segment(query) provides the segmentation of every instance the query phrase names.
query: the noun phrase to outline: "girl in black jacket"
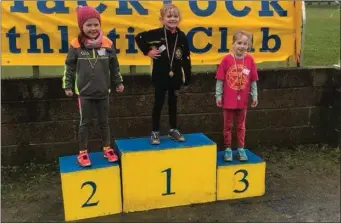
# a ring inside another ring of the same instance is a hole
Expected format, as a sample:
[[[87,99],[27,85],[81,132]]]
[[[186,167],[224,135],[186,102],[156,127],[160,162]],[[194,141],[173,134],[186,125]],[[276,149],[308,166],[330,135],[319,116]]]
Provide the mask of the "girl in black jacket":
[[[151,144],[160,144],[160,139],[159,126],[161,113],[165,98],[166,91],[168,93],[169,121],[171,128],[169,132],[169,137],[177,141],[185,141],[184,137],[177,128],[177,96],[176,91],[179,90],[182,85],[187,86],[189,85],[191,76],[191,65],[190,54],[187,37],[177,26],[178,26],[180,19],[180,13],[178,8],[174,4],[169,4],[160,9],[160,20],[164,27],[142,32],[136,35],[135,40],[139,48],[143,53],[145,55],[151,57],[153,61],[152,82],[154,83],[155,93],[155,98],[152,116],[152,123]]]

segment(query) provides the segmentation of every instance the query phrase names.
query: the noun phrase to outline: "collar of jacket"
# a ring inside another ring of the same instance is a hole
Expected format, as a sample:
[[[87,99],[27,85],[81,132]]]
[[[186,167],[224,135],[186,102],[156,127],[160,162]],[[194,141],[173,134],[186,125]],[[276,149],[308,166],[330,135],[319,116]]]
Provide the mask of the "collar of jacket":
[[[176,27],[175,32],[173,33],[168,29],[164,26],[163,25],[163,29],[166,29],[166,33],[169,34],[175,34],[179,32],[180,32],[180,28]]]

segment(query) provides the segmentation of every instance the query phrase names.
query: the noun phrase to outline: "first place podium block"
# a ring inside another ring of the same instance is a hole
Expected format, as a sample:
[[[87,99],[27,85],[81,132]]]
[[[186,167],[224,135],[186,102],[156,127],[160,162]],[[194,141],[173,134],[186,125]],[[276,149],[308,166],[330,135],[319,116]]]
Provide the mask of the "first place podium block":
[[[128,212],[141,211],[154,209],[215,201],[216,197],[216,154],[217,156],[216,144],[204,135],[200,133],[194,134],[184,134],[186,142],[176,142],[166,137],[161,137],[161,145],[151,145],[149,141],[149,137],[130,139],[124,139],[116,140],[116,146],[120,153],[121,159],[123,198],[123,211]]]
[[[242,162],[237,159],[237,150],[233,150],[233,157],[234,157],[232,162],[225,162],[223,159],[224,151],[218,152],[217,161],[217,200],[223,200],[244,198],[251,197],[260,196],[264,195],[265,191],[265,175],[266,163],[259,157],[253,153],[249,150],[245,149],[248,157],[248,161]]]
[[[62,186],[63,199],[64,205],[65,220],[69,221],[107,215],[114,214],[122,212],[122,208],[120,171],[118,163],[109,163],[103,156],[103,152],[98,152],[94,153],[89,153],[90,158],[92,163],[92,167],[80,167],[77,162],[77,155],[60,157],[59,162]]]

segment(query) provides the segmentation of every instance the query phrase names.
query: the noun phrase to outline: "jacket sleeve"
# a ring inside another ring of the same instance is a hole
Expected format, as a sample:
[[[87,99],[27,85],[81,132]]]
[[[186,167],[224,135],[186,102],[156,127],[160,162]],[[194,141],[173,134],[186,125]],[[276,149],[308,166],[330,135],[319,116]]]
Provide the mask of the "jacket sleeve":
[[[135,41],[138,47],[142,52],[145,55],[147,55],[150,50],[152,50],[151,46],[151,42],[155,39],[156,30],[148,30],[150,31],[145,31],[137,34],[135,37]]]
[[[76,74],[77,62],[78,58],[77,57],[77,51],[74,47],[70,46],[65,63],[65,67],[64,74],[62,80],[62,88],[65,89],[74,90],[75,78]]]
[[[189,47],[188,40],[185,34],[183,33],[184,44],[183,55],[183,67],[185,75],[185,81],[184,86],[186,86],[190,84],[192,73],[191,58],[190,51]]]
[[[110,65],[109,69],[110,69],[111,82],[116,88],[119,84],[123,83],[123,79],[120,72],[120,69],[118,60],[115,47],[113,43],[112,45],[110,55]]]

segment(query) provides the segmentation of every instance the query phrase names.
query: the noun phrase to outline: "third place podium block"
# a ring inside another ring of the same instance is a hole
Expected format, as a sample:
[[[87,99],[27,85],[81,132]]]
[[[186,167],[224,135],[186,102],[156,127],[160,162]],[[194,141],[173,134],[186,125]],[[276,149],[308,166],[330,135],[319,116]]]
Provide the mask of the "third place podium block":
[[[246,149],[246,152],[248,157],[248,161],[244,162],[239,161],[237,157],[237,151],[235,150],[232,152],[234,157],[232,162],[223,162],[224,151],[219,151],[217,159],[217,200],[223,200],[243,198],[258,196],[262,196],[265,192],[265,175],[266,163],[259,157],[257,155]]]
[[[186,142],[176,142],[166,137],[161,137],[161,145],[151,145],[148,137],[129,139],[120,139],[115,141],[117,149],[119,150],[121,161],[123,200],[123,211],[128,212],[141,211],[160,208],[171,207],[199,203],[211,202],[216,200],[216,157],[217,155],[216,144],[203,134],[199,133],[185,135]]]

